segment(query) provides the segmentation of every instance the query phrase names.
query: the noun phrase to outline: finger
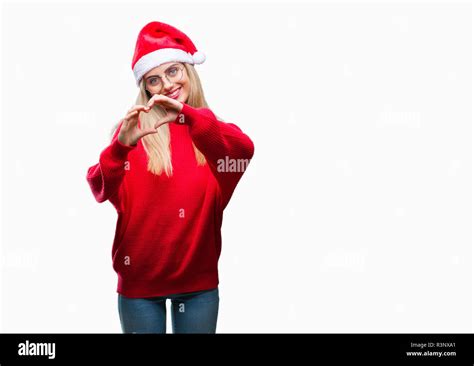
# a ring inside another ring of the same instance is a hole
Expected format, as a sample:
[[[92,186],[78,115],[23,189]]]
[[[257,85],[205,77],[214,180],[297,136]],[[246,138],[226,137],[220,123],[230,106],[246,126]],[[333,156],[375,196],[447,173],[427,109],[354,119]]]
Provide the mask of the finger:
[[[134,110],[136,111],[133,111],[127,114],[125,118],[126,121],[129,121],[131,118],[136,116],[137,114],[138,116],[138,111]]]
[[[156,96],[152,96],[147,103],[146,106],[150,108],[154,105],[155,97]]]
[[[147,109],[147,106],[143,105],[136,105],[132,107],[127,113],[131,113],[133,111],[138,111]]]
[[[152,107],[155,104],[161,100],[161,95],[154,95],[148,102],[146,106],[148,107]]]

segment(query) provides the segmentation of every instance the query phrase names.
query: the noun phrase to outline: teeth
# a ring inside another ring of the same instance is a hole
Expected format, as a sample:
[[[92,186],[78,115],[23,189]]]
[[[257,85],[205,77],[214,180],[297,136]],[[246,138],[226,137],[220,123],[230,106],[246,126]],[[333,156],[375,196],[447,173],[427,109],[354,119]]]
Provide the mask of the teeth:
[[[175,90],[172,94],[168,94],[168,96],[173,96],[177,95],[177,94],[179,91],[179,89]]]

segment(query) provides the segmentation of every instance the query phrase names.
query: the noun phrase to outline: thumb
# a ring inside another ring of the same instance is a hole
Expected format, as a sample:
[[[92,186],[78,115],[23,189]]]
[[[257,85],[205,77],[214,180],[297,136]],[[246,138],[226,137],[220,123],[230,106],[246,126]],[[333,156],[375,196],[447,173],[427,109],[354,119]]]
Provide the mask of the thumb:
[[[156,129],[167,123],[173,122],[175,120],[173,119],[168,116],[166,117],[165,117],[156,122],[154,126],[155,128]]]
[[[141,130],[139,134],[139,139],[140,139],[145,136],[149,134],[157,133],[158,131],[156,129],[152,128],[148,128],[148,129]]]

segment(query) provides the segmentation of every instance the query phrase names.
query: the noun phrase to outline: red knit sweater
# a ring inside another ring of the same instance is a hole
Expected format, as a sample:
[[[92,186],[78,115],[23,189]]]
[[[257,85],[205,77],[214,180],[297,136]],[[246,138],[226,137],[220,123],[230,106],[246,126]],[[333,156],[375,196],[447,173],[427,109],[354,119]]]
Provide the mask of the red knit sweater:
[[[218,286],[218,261],[221,251],[221,228],[223,213],[244,170],[244,162],[249,162],[254,152],[254,145],[250,138],[235,124],[218,121],[212,111],[206,108],[194,108],[184,103],[181,113],[173,123],[169,123],[173,175],[168,177],[164,172],[159,176],[147,171],[147,156],[141,141],[133,146],[122,145],[117,138],[120,126],[116,131],[109,146],[101,152],[99,162],[88,169],[87,180],[97,202],[110,201],[117,210],[118,216],[112,250],[113,267],[118,276],[117,292],[125,296],[135,298],[159,296],[210,289]],[[191,142],[206,156],[207,164],[198,167]]]

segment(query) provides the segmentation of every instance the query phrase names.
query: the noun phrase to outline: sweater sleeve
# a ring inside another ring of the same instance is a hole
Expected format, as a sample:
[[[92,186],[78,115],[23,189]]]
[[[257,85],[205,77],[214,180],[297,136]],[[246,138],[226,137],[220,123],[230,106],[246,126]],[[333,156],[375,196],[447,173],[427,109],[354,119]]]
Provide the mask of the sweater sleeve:
[[[194,108],[183,102],[183,107],[175,122],[188,124],[191,137],[195,145],[204,156],[212,172],[218,183],[221,196],[221,204],[223,210],[226,207],[234,191],[236,186],[243,174],[254,153],[254,145],[251,139],[235,124],[219,121],[211,110],[206,108]]]
[[[134,149],[137,145],[128,146],[121,143],[117,137],[122,123],[120,123],[114,134],[111,144],[101,152],[98,163],[90,167],[89,167],[86,178],[90,186],[92,192],[97,202],[101,203],[111,198],[118,190],[123,180],[125,173],[125,164],[128,153]]]

